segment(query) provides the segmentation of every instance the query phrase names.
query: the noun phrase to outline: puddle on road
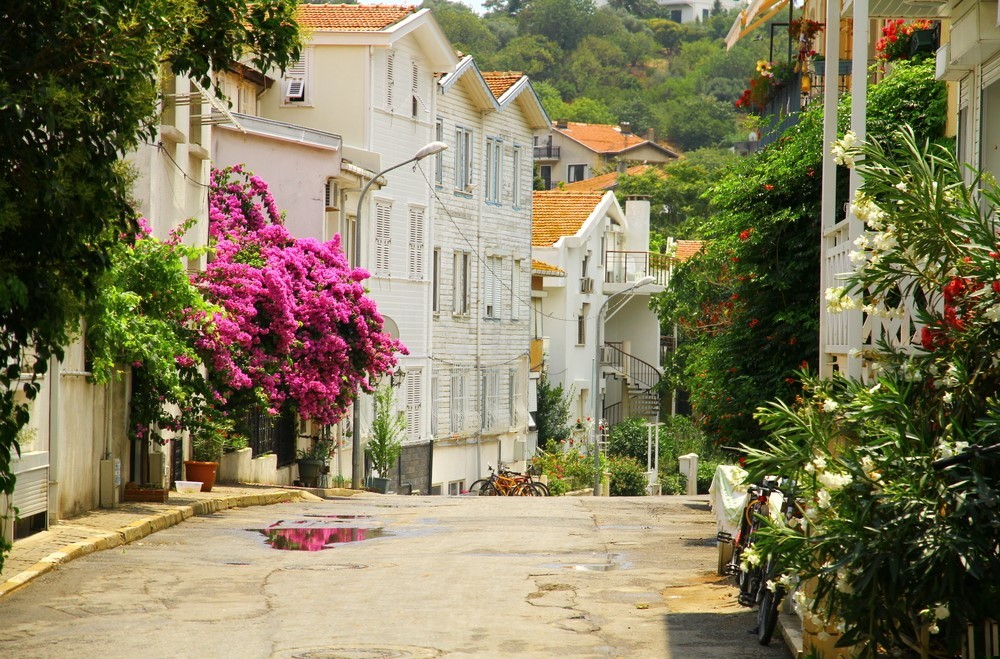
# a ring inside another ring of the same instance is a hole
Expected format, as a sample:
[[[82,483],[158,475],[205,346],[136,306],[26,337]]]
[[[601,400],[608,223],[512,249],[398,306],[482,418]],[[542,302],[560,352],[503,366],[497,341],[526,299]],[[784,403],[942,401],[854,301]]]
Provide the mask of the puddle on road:
[[[611,554],[605,562],[587,563],[564,563],[548,564],[539,566],[546,569],[563,569],[576,571],[593,572],[605,572],[619,570],[626,570],[632,568],[631,564],[623,560],[622,556],[618,554]]]
[[[308,520],[300,521],[280,521],[266,529],[248,529],[251,531],[258,532],[264,536],[266,544],[275,549],[294,551],[319,551],[332,548],[336,545],[373,539],[389,535],[380,527],[371,527],[332,525],[328,522],[320,522]]]
[[[370,515],[356,514],[337,514],[331,515],[309,514],[305,514],[304,517],[337,520],[346,520],[369,519],[373,516]]]

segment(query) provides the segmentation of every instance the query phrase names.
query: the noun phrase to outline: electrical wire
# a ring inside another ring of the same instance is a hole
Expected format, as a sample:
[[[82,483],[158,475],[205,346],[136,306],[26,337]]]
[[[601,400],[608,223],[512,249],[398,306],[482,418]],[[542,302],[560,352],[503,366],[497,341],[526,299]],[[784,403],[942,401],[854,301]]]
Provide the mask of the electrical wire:
[[[211,189],[211,185],[206,185],[188,174],[175,160],[166,149],[161,140],[160,142],[155,143],[149,142],[145,142],[145,144],[157,148],[173,165],[183,176],[185,180],[197,186],[207,189]]]

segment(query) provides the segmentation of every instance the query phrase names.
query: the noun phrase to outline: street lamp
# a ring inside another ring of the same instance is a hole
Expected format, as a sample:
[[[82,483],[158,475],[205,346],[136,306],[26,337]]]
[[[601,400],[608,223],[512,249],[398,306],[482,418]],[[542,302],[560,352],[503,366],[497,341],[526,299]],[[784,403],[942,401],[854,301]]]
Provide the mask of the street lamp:
[[[607,297],[600,307],[597,315],[595,356],[593,374],[594,420],[594,463],[595,471],[593,496],[599,496],[600,492],[601,471],[600,466],[599,437],[602,415],[600,389],[602,334],[603,325],[602,318],[606,307],[611,300],[621,295],[626,294],[655,281],[655,277],[647,275],[635,281],[631,286]]]
[[[357,206],[355,233],[352,253],[353,267],[360,267],[361,247],[361,217],[364,199],[370,188],[380,177],[391,171],[411,163],[415,163],[429,156],[442,152],[449,147],[445,142],[434,141],[419,149],[414,156],[409,159],[386,168],[376,174],[366,183],[361,192]],[[363,476],[363,459],[360,435],[360,399],[361,391],[359,385],[353,405],[352,420],[352,489],[360,489]]]

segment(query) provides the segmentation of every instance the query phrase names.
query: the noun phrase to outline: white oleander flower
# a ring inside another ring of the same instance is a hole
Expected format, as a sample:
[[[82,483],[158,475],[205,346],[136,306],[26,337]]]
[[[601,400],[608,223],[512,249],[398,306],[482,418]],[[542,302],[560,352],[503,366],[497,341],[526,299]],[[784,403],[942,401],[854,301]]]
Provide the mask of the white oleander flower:
[[[823,406],[823,410],[827,412],[832,412],[836,410],[839,406],[837,402],[829,399],[824,402]]]
[[[817,476],[817,480],[830,491],[836,491],[841,489],[853,481],[852,477],[848,474],[844,473],[836,473],[827,471]]]
[[[817,505],[822,509],[826,509],[830,507],[831,500],[829,492],[826,490],[819,490],[816,495]]]
[[[934,614],[936,619],[945,619],[950,616],[950,612],[949,608],[947,604],[939,604],[934,610]]]

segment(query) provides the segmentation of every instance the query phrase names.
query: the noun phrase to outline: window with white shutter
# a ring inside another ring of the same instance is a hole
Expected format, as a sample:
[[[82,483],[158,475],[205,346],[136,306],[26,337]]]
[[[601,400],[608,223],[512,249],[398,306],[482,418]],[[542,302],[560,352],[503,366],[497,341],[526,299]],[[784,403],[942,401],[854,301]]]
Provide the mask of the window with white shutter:
[[[502,257],[496,256],[489,256],[486,260],[483,297],[485,304],[485,317],[492,319],[500,319],[502,312]]]
[[[455,251],[453,259],[453,276],[452,309],[453,314],[458,315],[465,315],[469,313],[469,294],[471,282],[470,261],[470,253],[461,251]]]
[[[482,417],[483,422],[482,429],[486,431],[494,431],[502,428],[502,412],[504,408],[501,404],[501,382],[499,369],[493,368],[483,373],[482,382]]]
[[[386,58],[386,110],[393,111],[394,79],[395,53],[393,50],[388,50]]]
[[[434,248],[432,255],[432,311],[435,316],[440,313],[441,291],[441,248]]]
[[[520,372],[515,368],[508,369],[508,411],[507,426],[512,427],[518,425],[518,415],[521,405],[521,399],[518,374]]]
[[[450,422],[450,428],[451,432],[456,433],[462,431],[465,426],[466,417],[465,413],[466,407],[466,391],[465,374],[461,371],[456,369],[452,371],[451,375],[449,404]]]
[[[512,180],[512,204],[514,208],[520,208],[522,201],[522,186],[521,182],[522,174],[522,148],[519,146],[515,146],[513,151]]]
[[[437,436],[439,429],[439,403],[440,399],[439,382],[439,378],[435,376],[431,378],[430,409],[430,432],[432,436]]]
[[[286,104],[298,104],[306,102],[306,89],[308,64],[307,59],[308,50],[303,50],[298,60],[290,65],[286,70],[282,79],[283,89],[283,96],[282,101]]]
[[[418,440],[422,437],[421,418],[421,404],[422,370],[418,369],[408,370],[405,382],[406,390],[405,411],[407,426],[407,436],[412,441]]]
[[[503,146],[502,141],[497,138],[486,138],[485,167],[485,197],[487,202],[496,203],[500,203],[500,192],[502,177],[502,159]]]
[[[439,185],[443,184],[443,176],[444,172],[443,165],[443,151],[435,154],[435,183]],[[444,120],[440,118],[436,119],[435,132],[435,141],[444,142]]]
[[[424,275],[423,265],[424,247],[424,226],[425,208],[410,206],[409,211],[409,231],[408,254],[408,275],[410,279],[421,280]]]
[[[473,134],[471,130],[456,126],[455,173],[455,186],[457,190],[471,194],[473,182]]]
[[[514,260],[512,265],[511,276],[510,317],[512,321],[519,320],[521,301],[520,297],[521,291],[521,260]]]
[[[375,203],[375,275],[390,276],[391,232],[391,203],[380,201]]]

